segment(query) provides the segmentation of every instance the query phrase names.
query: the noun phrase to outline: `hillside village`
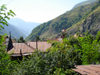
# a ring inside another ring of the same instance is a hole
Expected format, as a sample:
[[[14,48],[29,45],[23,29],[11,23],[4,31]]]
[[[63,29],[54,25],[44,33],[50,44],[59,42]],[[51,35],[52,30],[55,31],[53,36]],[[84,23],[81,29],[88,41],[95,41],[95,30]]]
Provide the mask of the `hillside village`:
[[[33,54],[33,52],[38,51],[38,50],[43,52],[47,52],[47,48],[48,50],[52,45],[52,43],[46,42],[49,40],[50,41],[54,41],[61,42],[62,40],[65,36],[65,34],[63,34],[60,36],[59,37],[59,38],[52,39],[48,39],[47,41],[38,41],[40,40],[32,42],[31,41],[29,42],[30,41],[21,43],[15,42],[17,41],[11,38],[11,32],[10,35],[5,37],[5,39],[6,43],[5,41],[7,48],[7,53],[10,54],[11,58],[12,59],[16,59],[14,60],[21,59],[22,61],[22,57],[25,56],[25,57],[29,56]],[[66,32],[64,31],[66,30],[62,30],[62,33]]]
[[[49,48],[51,47],[51,44],[46,42],[47,41],[44,41],[40,42],[42,41],[32,42],[25,42],[21,43],[13,42],[11,38],[11,34],[10,36],[6,38],[7,51],[9,55],[10,53],[11,55],[11,57],[15,59],[19,58],[22,59],[21,57],[23,56],[27,56],[31,55],[34,51],[39,50],[44,52]]]
[[[20,29],[16,29],[16,27],[11,28],[11,31],[17,32],[13,34],[14,35],[8,32],[11,26],[7,21],[6,19],[10,19],[10,17],[15,16],[15,14],[12,10],[8,10],[7,12],[7,8],[4,6],[6,5],[0,6],[0,53],[0,75],[100,75],[100,0],[88,0],[81,3],[77,4],[74,8],[67,12],[49,21],[39,25],[35,28],[34,28],[30,34],[30,35],[25,38],[21,37],[19,38],[20,35],[24,35],[19,31],[18,32],[16,31]],[[4,26],[3,25],[10,26],[8,29],[8,31],[7,32],[5,28],[3,31]],[[7,35],[3,35],[1,34],[5,34],[1,32],[6,32],[10,34]],[[15,36],[15,34],[17,38],[14,38]],[[13,30],[14,28],[15,30],[15,31]],[[17,36],[18,34],[18,38]]]

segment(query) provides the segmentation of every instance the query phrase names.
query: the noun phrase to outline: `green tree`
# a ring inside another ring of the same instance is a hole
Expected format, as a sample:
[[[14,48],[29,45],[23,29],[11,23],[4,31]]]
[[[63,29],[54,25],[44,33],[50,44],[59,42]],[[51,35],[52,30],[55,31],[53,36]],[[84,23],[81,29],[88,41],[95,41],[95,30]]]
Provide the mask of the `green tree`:
[[[14,16],[16,14],[11,10],[8,11],[5,5],[2,5],[0,8],[0,29],[5,27],[2,26],[4,25],[8,25],[7,22],[7,18],[9,20],[11,16]]]
[[[100,3],[100,0],[97,1]]]
[[[18,43],[24,43],[25,41],[22,35],[18,40]]]
[[[10,58],[8,54],[7,53],[5,43],[4,45],[5,40],[4,37],[6,36],[0,35],[0,75],[10,75],[10,70],[8,69],[11,61],[10,62]],[[7,9],[5,5],[1,5],[3,6],[0,6],[0,29],[5,27],[2,26],[4,25],[8,25],[7,22],[7,18],[9,20],[11,16],[14,16],[16,14],[11,10],[7,11]]]
[[[6,51],[6,46],[4,46],[3,42],[4,44],[4,36],[0,36],[0,73],[1,75],[5,75],[9,74],[8,70],[9,72],[8,68],[10,60],[8,55]]]

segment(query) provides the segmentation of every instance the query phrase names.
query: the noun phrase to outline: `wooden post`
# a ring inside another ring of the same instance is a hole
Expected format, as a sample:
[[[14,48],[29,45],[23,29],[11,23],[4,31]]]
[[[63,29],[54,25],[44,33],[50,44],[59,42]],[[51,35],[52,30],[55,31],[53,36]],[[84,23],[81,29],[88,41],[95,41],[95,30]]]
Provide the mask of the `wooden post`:
[[[36,36],[36,48],[38,51],[38,40],[40,40],[39,36]]]
[[[20,53],[21,57],[20,59],[22,60],[23,58],[22,49],[20,49]]]
[[[36,48],[38,51],[38,41],[36,39]]]

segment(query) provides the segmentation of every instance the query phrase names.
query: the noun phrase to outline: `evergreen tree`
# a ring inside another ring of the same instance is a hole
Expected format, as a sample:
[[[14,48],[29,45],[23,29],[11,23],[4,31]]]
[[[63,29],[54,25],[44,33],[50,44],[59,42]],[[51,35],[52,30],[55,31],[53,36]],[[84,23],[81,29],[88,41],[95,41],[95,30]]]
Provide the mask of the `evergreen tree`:
[[[24,43],[25,41],[22,35],[18,40],[18,43]]]

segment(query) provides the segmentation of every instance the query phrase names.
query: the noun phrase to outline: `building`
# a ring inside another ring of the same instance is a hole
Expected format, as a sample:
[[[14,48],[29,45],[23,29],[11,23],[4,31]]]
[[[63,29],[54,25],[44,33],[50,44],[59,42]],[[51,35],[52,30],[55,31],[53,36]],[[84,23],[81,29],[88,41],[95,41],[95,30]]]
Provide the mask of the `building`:
[[[100,75],[100,64],[98,65],[77,65],[75,69],[71,69],[74,71],[82,75]]]
[[[11,37],[11,36],[7,37],[6,36],[6,40],[7,50],[8,54],[10,54],[12,59],[18,59],[16,58],[22,59],[22,56],[26,56],[26,57],[30,55],[36,50],[37,50],[38,47],[38,50],[45,52],[47,49],[51,47],[51,44],[50,44],[46,42],[39,42],[41,41],[37,42],[33,42],[19,43],[13,43]]]

